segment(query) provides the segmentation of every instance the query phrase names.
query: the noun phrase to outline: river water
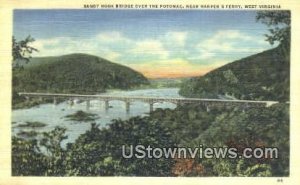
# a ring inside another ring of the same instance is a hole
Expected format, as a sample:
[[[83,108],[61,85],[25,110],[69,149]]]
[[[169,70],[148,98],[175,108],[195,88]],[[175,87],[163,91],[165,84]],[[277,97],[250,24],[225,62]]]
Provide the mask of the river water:
[[[86,108],[86,102],[71,105],[67,102],[63,102],[57,105],[51,104],[43,104],[35,107],[15,110],[12,111],[12,134],[15,135],[19,132],[24,131],[29,131],[33,130],[39,132],[49,131],[53,129],[57,126],[59,126],[67,128],[66,134],[68,135],[68,139],[64,140],[63,145],[69,142],[74,142],[79,135],[86,132],[87,130],[91,128],[90,122],[85,122],[71,121],[66,119],[65,116],[72,114],[80,110],[90,113],[97,114],[99,118],[95,122],[101,126],[105,126],[114,119],[127,119],[134,116],[144,116],[148,115],[150,109],[147,103],[137,101],[130,103],[130,112],[126,114],[125,103],[122,101],[109,101],[110,108],[107,112],[105,109],[104,101],[92,100],[88,111]],[[105,95],[122,96],[136,96],[159,97],[177,98],[182,97],[178,94],[179,88],[162,88],[160,89],[149,89],[126,91],[112,91],[105,93]],[[23,124],[29,121],[29,122],[34,122],[36,121],[48,124],[47,126],[39,128],[32,128],[18,127],[19,124]],[[168,108],[173,109],[177,106],[171,103],[163,102],[165,103],[155,103],[153,108]]]

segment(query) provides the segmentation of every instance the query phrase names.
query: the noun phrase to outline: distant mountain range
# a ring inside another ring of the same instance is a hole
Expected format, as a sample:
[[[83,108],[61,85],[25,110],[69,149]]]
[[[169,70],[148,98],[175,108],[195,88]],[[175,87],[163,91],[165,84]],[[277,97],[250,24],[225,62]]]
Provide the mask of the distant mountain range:
[[[184,83],[183,82],[180,90],[180,94],[187,97],[208,98],[216,98],[223,96],[233,97],[238,99],[259,100],[289,101],[290,87],[290,69],[289,54],[284,54],[280,45],[278,47],[238,60],[223,66],[212,71],[203,76],[191,78]]]

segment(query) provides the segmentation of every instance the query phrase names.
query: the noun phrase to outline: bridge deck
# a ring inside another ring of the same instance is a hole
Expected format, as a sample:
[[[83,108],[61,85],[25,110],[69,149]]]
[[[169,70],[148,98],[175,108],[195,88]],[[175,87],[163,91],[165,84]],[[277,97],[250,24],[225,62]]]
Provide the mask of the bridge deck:
[[[94,95],[72,94],[50,93],[40,93],[24,92],[20,92],[19,94],[20,96],[33,97],[40,97],[67,98],[75,98],[83,100],[87,100],[98,99],[108,101],[114,100],[127,101],[125,102],[138,100],[151,103],[162,102],[183,103],[210,103],[215,104],[213,103],[228,104],[242,104],[262,106],[268,106],[279,102],[274,101],[264,101],[242,100],[235,100],[215,99],[211,99],[189,98],[176,98],[160,97],[156,97],[134,96],[123,96],[101,95]]]

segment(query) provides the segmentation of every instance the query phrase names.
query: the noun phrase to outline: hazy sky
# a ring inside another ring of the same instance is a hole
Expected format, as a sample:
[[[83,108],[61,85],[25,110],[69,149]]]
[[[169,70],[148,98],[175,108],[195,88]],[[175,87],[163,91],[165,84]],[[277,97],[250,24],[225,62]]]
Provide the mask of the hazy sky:
[[[190,11],[186,10],[14,10],[14,34],[17,39],[23,39],[28,35],[33,36],[36,40],[33,45],[40,51],[32,56],[54,56],[75,53],[86,53],[96,55],[114,62],[122,64],[133,68],[143,73],[148,77],[175,77],[201,75],[217,67],[233,61],[270,48],[272,47],[265,41],[264,34],[267,33],[267,27],[264,25],[255,21],[256,11],[214,11],[194,10]]]

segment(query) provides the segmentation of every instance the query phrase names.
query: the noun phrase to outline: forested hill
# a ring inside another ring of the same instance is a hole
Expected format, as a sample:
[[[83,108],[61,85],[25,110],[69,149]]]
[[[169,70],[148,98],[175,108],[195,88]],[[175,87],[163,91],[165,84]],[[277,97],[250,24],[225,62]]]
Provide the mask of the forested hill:
[[[289,101],[290,83],[289,79],[290,77],[290,69],[289,54],[284,54],[282,47],[278,46],[278,47],[238,60],[223,66],[212,71],[203,76],[192,78],[185,83],[183,83],[180,90],[180,94],[187,97],[214,98],[218,98],[221,96],[232,96],[238,99],[259,100]]]
[[[14,70],[13,79],[13,87],[14,91],[43,92],[76,93],[92,94],[104,91],[111,88],[126,89],[144,84],[150,83],[142,74],[135,71],[130,68],[123,66],[95,56],[84,54],[72,54],[56,57],[51,57],[33,58],[29,63],[25,65],[23,69]]]

